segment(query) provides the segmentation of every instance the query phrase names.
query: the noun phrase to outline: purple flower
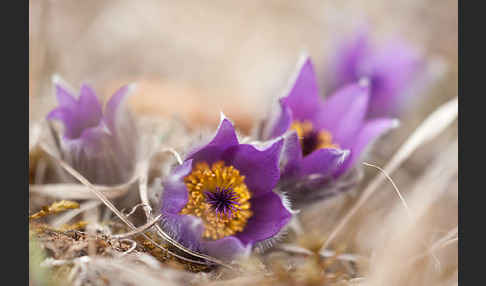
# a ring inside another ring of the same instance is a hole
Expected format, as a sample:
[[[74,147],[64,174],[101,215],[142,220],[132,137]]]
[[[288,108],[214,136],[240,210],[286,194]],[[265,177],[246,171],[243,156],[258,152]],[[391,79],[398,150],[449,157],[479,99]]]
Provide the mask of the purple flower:
[[[369,86],[363,82],[346,85],[342,87],[324,101],[319,95],[318,85],[311,60],[305,56],[303,63],[299,67],[298,74],[287,96],[281,99],[279,108],[277,113],[273,113],[265,123],[260,135],[262,140],[266,140],[280,136],[286,138],[281,158],[282,181],[290,179],[302,179],[307,181],[312,177],[316,177],[322,182],[327,182],[340,176],[352,168],[360,157],[366,146],[381,134],[397,124],[397,120],[386,118],[366,119],[369,99]]]
[[[82,84],[78,97],[72,94],[66,85],[61,84],[60,80],[55,80],[56,95],[59,105],[48,114],[47,119],[52,120],[60,120],[64,127],[61,143],[61,152],[63,159],[93,183],[107,185],[120,184],[125,182],[131,175],[133,171],[136,149],[136,129],[131,117],[125,107],[126,98],[132,88],[131,86],[123,86],[110,98],[103,112],[101,103],[94,91],[88,84]]]
[[[207,144],[189,153],[182,164],[173,169],[163,183],[164,190],[161,197],[161,212],[163,216],[163,228],[182,244],[191,249],[222,259],[232,259],[258,244],[276,237],[291,218],[291,213],[285,205],[282,197],[272,191],[280,176],[278,162],[283,143],[282,139],[271,142],[263,150],[252,145],[239,143],[232,123],[227,119],[223,119],[213,139]]]
[[[332,58],[331,65],[328,70],[328,91],[334,91],[343,85],[356,82],[360,79],[365,77],[369,79],[371,90],[370,101],[368,107],[368,117],[375,117],[392,115],[396,115],[400,110],[401,105],[407,98],[414,86],[419,84],[419,78],[424,76],[425,66],[423,61],[415,50],[402,41],[396,40],[379,47],[375,47],[371,45],[369,36],[367,30],[363,29],[358,32],[350,39],[343,43]]]

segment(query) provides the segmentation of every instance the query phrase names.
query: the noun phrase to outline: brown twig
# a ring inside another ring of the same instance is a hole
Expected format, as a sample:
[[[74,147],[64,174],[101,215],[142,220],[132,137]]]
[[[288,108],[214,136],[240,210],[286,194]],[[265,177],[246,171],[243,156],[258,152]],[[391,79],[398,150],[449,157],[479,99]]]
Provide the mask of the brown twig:
[[[127,225],[133,230],[137,229],[127,218],[124,214],[119,211],[112,203],[85,178],[81,174],[75,170],[65,162],[54,156],[46,151],[47,154],[51,157],[64,169],[70,174],[84,185],[87,186],[90,191],[94,193],[96,197],[102,201],[105,205]],[[195,260],[181,256],[165,248],[153,240],[146,234],[142,233],[142,235],[160,249],[181,260],[197,264],[210,265],[208,262]],[[212,261],[208,259],[208,261],[229,267],[223,263],[218,263],[218,261],[214,259]],[[175,241],[162,231],[160,230],[163,235],[171,240],[169,241]]]
[[[162,215],[159,215],[156,217],[151,221],[146,224],[131,231],[121,234],[116,235],[112,235],[111,238],[116,239],[122,239],[133,236],[137,235],[144,232],[149,229],[155,224],[159,221]]]

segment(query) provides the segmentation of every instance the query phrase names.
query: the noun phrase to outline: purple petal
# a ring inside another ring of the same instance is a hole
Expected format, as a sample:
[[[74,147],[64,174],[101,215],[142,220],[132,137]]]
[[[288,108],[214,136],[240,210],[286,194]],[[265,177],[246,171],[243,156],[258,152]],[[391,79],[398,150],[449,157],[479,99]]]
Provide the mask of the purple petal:
[[[280,111],[274,122],[273,123],[271,118],[270,121],[270,129],[271,127],[270,135],[263,139],[266,140],[280,136],[286,132],[289,128],[291,126],[292,120],[292,112],[290,108],[286,102],[282,99],[280,99],[279,102],[280,107]]]
[[[168,175],[163,183],[164,188],[161,198],[161,212],[163,216],[163,224],[165,229],[171,233],[178,242],[191,249],[198,250],[199,244],[203,229],[200,219],[193,216],[179,214],[183,207],[187,204],[188,198],[188,192],[185,184],[183,180],[192,170],[192,160],[187,160],[181,165],[177,166],[169,176]]]
[[[227,165],[231,165],[240,171],[241,174],[245,176],[245,183],[251,192],[254,198],[265,194],[271,192],[279,179],[280,175],[279,165],[278,165],[280,154],[283,144],[283,139],[280,139],[265,150],[257,150],[254,146],[247,144],[242,144],[228,148],[221,157]]]
[[[120,161],[129,162],[133,162],[136,158],[135,146],[137,145],[138,133],[138,128],[131,114],[128,109],[128,96],[131,95],[134,88],[134,84],[123,86],[116,91],[107,102],[104,110],[103,123],[111,133],[114,139],[114,148],[118,148],[119,152]]]
[[[292,88],[287,97],[283,98],[284,102],[288,105],[292,112],[293,118],[301,121],[308,120],[312,120],[319,109],[322,100],[319,95],[319,90],[313,66],[311,60],[307,57],[302,65]]]
[[[104,114],[104,120],[108,128],[113,132],[115,132],[116,128],[115,129],[117,117],[119,113],[120,108],[129,94],[130,90],[132,89],[130,85],[126,85],[118,89],[109,100],[106,105]]]
[[[403,44],[398,44],[394,42],[368,59],[372,67],[370,72],[371,86],[371,91],[370,114],[374,116],[381,116],[395,114],[400,106],[401,101],[403,100],[402,96],[406,94],[407,89],[411,88],[415,80],[417,79],[424,67],[422,62],[415,51]]]
[[[66,107],[60,106],[49,112],[48,116],[47,114],[47,119],[51,120],[55,119],[64,121],[65,119],[70,118],[71,109],[70,109]]]
[[[234,236],[228,236],[218,240],[212,241],[207,241],[203,240],[201,243],[201,248],[203,252],[213,257],[216,257],[224,260],[228,260],[233,258],[240,254],[245,252],[246,248],[239,239]]]
[[[344,148],[348,148],[348,142],[353,139],[357,131],[361,128],[364,119],[366,115],[369,96],[369,88],[367,85],[360,83],[354,83],[346,86],[338,90],[325,101],[315,120],[317,129],[324,129],[332,133],[334,143],[335,142]]]
[[[63,137],[71,140],[80,138],[84,130],[97,126],[96,122],[90,122],[82,118],[83,114],[79,113],[79,109],[78,111],[75,106],[74,110],[67,107],[58,107],[50,112],[46,118],[50,120],[53,119],[57,119],[61,121],[64,126],[64,133]]]
[[[69,107],[73,107],[75,106],[77,102],[75,97],[65,88],[61,85],[59,84],[55,84],[56,92],[56,97],[58,101],[60,106]]]
[[[338,52],[334,57],[334,61],[333,68],[330,68],[331,76],[334,81],[330,83],[328,90],[334,90],[339,87],[346,84],[357,81],[362,74],[360,74],[360,66],[363,60],[369,55],[370,51],[369,35],[367,29],[361,29],[350,39],[345,42],[339,47]]]
[[[397,126],[399,122],[395,119],[383,118],[374,119],[367,121],[358,133],[354,142],[352,146],[350,155],[344,162],[339,169],[335,176],[338,176],[344,173],[349,169],[358,161],[361,156],[364,149],[372,143],[372,141],[376,139],[381,135],[388,130]]]
[[[221,158],[222,153],[227,149],[232,146],[238,145],[238,141],[235,130],[231,122],[227,119],[223,119],[220,124],[217,131],[215,136],[208,144],[189,153],[186,159],[194,159],[194,161],[204,161],[210,164],[222,159]]]
[[[102,107],[100,101],[91,87],[85,84],[81,88],[80,92],[80,96],[78,100],[78,104],[75,112],[79,114],[78,120],[82,120],[85,126],[93,126],[98,125],[102,117]]]
[[[165,231],[167,231],[171,237],[184,246],[190,249],[198,252],[202,252],[201,246],[202,240],[202,235],[204,228],[203,224],[201,219],[195,216],[188,215],[168,214],[163,214],[162,219],[162,225]]]
[[[338,169],[348,155],[349,151],[345,150],[330,148],[322,148],[324,149],[319,149],[313,152],[302,159],[300,168],[299,173],[301,175],[308,175],[317,174],[323,177],[329,176]]]
[[[291,177],[298,174],[299,169],[299,165],[302,159],[302,151],[300,142],[297,134],[294,130],[285,134],[283,138],[284,138],[284,143],[281,154],[280,161],[279,161],[282,177]]]
[[[80,141],[83,146],[84,152],[89,156],[95,156],[104,150],[103,147],[109,144],[110,144],[109,139],[109,134],[106,129],[102,126],[97,126],[89,128],[83,130],[81,135],[78,140]]]
[[[166,180],[163,184],[164,188],[161,199],[162,203],[161,210],[163,214],[178,214],[187,203],[188,199],[188,192],[185,184],[183,180],[185,176],[189,175],[192,170],[192,164],[193,160],[185,160],[182,165],[177,166],[171,174],[167,176]]]
[[[237,237],[245,244],[261,241],[272,237],[279,233],[282,229],[289,221],[291,217],[291,214],[283,204],[282,200],[278,195],[273,192],[269,192],[262,196],[260,196],[251,200],[251,208],[253,212],[253,216],[248,221],[244,231],[234,235]]]
[[[224,260],[229,260],[244,252],[246,248],[239,239],[234,236],[228,236],[215,241],[203,239],[202,236],[204,229],[201,218],[189,215],[163,215],[163,227],[172,237],[184,246],[192,250],[199,252]]]

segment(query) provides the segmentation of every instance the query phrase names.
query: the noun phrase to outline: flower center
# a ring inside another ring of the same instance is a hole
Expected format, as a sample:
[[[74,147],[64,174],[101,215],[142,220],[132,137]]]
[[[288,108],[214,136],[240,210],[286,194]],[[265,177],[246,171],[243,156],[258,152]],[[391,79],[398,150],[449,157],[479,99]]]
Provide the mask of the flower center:
[[[244,182],[245,177],[239,173],[239,171],[232,166],[225,166],[224,161],[217,161],[210,166],[205,162],[200,162],[196,163],[191,173],[183,179],[185,183],[189,194],[187,203],[179,214],[192,215],[202,218],[204,226],[203,237],[209,239],[216,240],[243,231],[248,219],[253,215],[250,209],[250,202],[251,194]]]
[[[302,150],[304,157],[316,150],[323,148],[339,148],[339,144],[333,143],[331,133],[326,130],[322,130],[316,131],[313,127],[312,123],[308,121],[300,121],[296,120],[292,122],[291,129],[296,131],[300,141]]]
[[[230,219],[233,215],[233,213],[239,209],[238,196],[232,189],[222,189],[217,187],[215,192],[205,192],[206,200],[211,206],[214,212],[221,216],[227,215]]]

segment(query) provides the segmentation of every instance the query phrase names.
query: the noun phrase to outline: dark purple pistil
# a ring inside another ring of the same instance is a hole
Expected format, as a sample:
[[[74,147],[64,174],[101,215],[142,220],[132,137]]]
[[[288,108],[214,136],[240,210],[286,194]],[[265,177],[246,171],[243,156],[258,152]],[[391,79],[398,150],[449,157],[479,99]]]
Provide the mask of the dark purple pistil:
[[[312,131],[304,135],[301,142],[303,155],[306,156],[314,151],[317,147],[319,143],[318,134],[316,131]]]
[[[233,214],[239,207],[239,203],[237,202],[238,198],[238,194],[231,189],[222,189],[218,187],[215,191],[211,192],[205,192],[206,197],[206,201],[210,204],[213,210],[219,215],[225,215],[229,218],[231,218]]]

